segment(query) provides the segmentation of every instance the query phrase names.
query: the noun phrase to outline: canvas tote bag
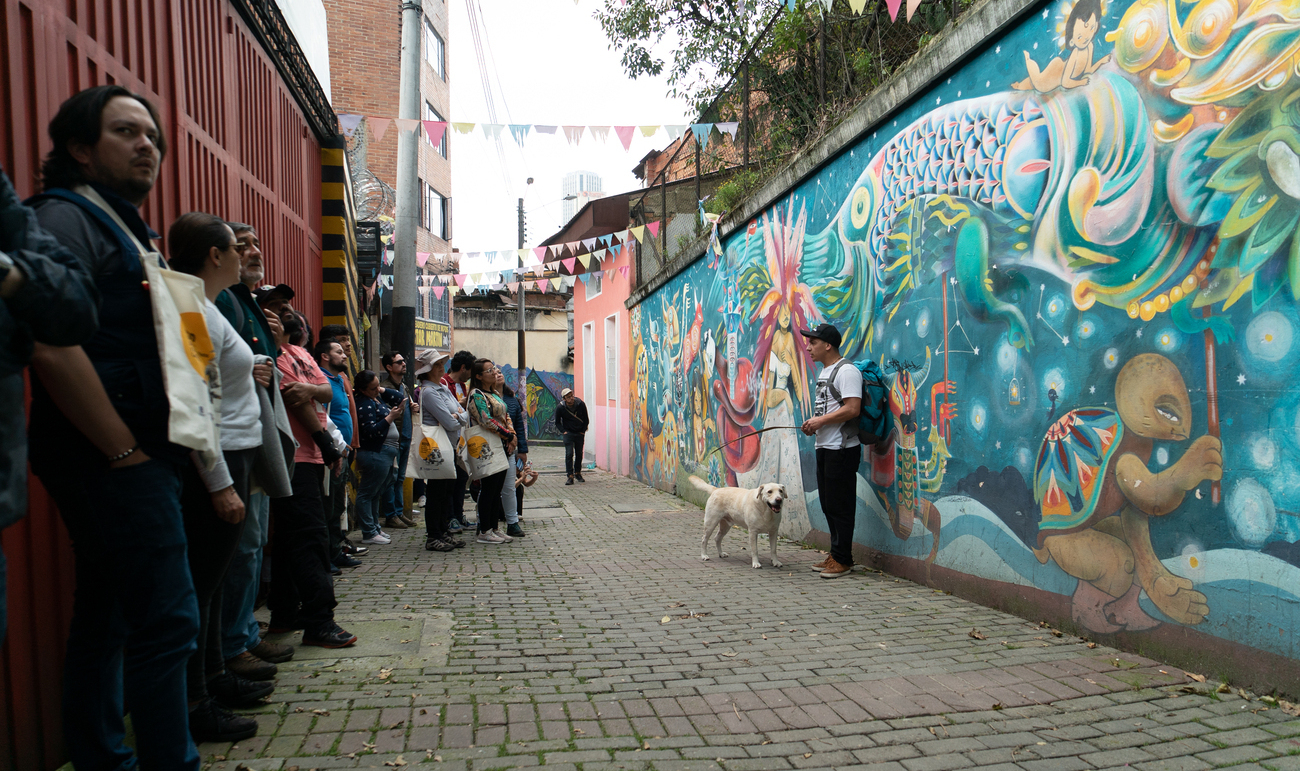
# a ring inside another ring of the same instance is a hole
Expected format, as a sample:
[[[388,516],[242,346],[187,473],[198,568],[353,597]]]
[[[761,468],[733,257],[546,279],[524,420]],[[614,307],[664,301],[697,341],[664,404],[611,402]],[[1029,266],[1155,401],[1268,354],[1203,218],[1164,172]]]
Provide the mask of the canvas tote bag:
[[[479,480],[508,469],[508,460],[501,439],[497,434],[481,426],[471,426],[463,432],[466,438],[466,459],[470,480]]]
[[[406,472],[406,477],[426,479],[454,479],[456,475],[455,461],[456,453],[445,430],[441,425],[425,425],[417,422],[413,427],[413,432]]]
[[[200,452],[209,469],[220,454],[219,426],[221,387],[214,349],[206,324],[204,283],[198,277],[164,268],[161,255],[143,246],[116,213],[91,187],[82,185],[73,190],[105,212],[135,245],[139,252],[149,290],[164,385],[170,407],[168,434],[169,441]]]

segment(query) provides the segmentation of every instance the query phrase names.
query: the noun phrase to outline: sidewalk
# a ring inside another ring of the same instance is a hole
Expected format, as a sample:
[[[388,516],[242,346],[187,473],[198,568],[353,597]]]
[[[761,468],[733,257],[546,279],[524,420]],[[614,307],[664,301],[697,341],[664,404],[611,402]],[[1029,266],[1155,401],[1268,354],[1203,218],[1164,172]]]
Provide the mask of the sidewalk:
[[[772,569],[760,538],[761,570],[750,569],[744,534],[727,536],[728,559],[699,560],[701,513],[697,507],[628,479],[592,470],[585,485],[564,486],[562,448],[539,448],[532,461],[544,474],[526,496],[525,539],[501,546],[470,545],[448,555],[423,551],[423,529],[396,531],[393,545],[373,549],[337,583],[339,622],[362,640],[346,652],[299,648],[296,660],[282,666],[277,693],[259,712],[260,736],[237,745],[201,745],[202,758],[211,769],[378,768],[420,764],[441,771],[472,771],[540,767],[554,771],[766,771],[817,768],[937,769],[983,767],[1037,771],[1101,768],[1198,769],[1254,763],[1243,768],[1300,769],[1300,722],[1272,703],[1196,681],[1177,669],[1101,646],[892,577],[869,572],[827,582],[807,569],[824,555],[785,541],[777,549],[784,568]]]

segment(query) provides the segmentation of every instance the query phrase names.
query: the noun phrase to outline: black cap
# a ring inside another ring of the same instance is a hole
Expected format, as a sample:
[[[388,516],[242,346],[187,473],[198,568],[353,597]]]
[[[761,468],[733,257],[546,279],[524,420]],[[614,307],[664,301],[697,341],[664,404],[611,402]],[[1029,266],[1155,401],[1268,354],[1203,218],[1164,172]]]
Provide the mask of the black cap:
[[[842,340],[841,334],[834,325],[828,323],[820,325],[812,330],[800,330],[801,334],[806,338],[819,339],[828,343],[838,349]]]
[[[254,293],[256,299],[259,304],[264,304],[270,300],[273,295],[279,295],[287,300],[292,300],[295,295],[294,290],[288,284],[279,284],[272,286],[267,285],[259,287]]]

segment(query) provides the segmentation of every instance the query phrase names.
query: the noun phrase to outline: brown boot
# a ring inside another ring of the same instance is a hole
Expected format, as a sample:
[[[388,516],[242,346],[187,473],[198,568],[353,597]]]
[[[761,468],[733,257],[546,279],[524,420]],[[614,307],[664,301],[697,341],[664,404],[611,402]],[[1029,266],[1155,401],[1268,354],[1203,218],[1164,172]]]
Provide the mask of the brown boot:
[[[279,644],[263,639],[259,644],[248,651],[261,660],[275,664],[287,662],[293,658],[294,649],[291,645]]]
[[[247,680],[264,681],[273,679],[277,674],[277,668],[275,664],[262,660],[246,650],[234,658],[226,660],[226,670]]]
[[[827,568],[831,558],[828,554],[823,560],[810,566],[812,571],[821,572]]]
[[[832,579],[848,575],[852,570],[852,566],[839,563],[832,557],[827,559],[827,567],[819,574],[823,578]]]
[[[390,530],[408,529],[408,525],[399,519],[395,518],[387,518],[384,524],[384,528]]]
[[[402,522],[409,528],[416,528],[416,523],[412,516],[404,513],[398,516],[398,519]]]

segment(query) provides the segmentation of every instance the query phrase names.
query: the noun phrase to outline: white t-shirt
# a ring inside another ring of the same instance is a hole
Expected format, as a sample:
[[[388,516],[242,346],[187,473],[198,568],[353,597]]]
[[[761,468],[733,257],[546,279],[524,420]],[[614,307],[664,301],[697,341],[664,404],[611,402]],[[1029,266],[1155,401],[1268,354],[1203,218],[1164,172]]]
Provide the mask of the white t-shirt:
[[[814,416],[820,416],[834,412],[842,406],[842,401],[835,399],[826,378],[839,366],[835,376],[834,384],[843,399],[854,398],[862,399],[862,375],[852,362],[842,358],[837,363],[824,367],[818,375]],[[815,448],[820,449],[846,449],[861,445],[856,433],[856,418],[851,421],[854,430],[846,442],[843,422],[828,424],[818,429],[816,433]]]

